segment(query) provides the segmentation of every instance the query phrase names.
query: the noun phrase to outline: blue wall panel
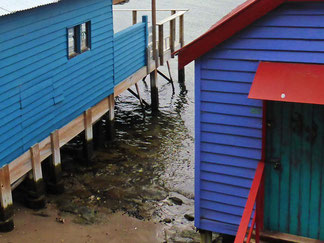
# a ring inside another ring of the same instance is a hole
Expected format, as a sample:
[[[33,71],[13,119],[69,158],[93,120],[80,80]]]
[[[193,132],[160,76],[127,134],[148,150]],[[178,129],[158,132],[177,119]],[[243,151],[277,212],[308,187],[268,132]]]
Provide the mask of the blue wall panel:
[[[141,68],[146,66],[146,50],[148,42],[147,18],[143,16],[143,22],[132,26],[122,31],[115,34],[114,39],[115,46],[114,47],[114,61],[115,73],[114,71],[115,79],[115,85],[118,84]]]
[[[7,16],[0,17],[0,100],[0,167],[8,163],[26,151],[32,146],[46,137],[53,131],[63,126],[94,105],[104,98],[113,93],[114,85],[114,42],[112,11],[112,1],[94,0],[64,0],[59,3],[41,7]],[[67,56],[67,28],[83,23],[91,20],[91,50],[77,56],[69,60]]]
[[[195,221],[196,228],[235,235],[240,221],[258,161],[261,159],[262,122],[262,101],[248,99],[248,94],[258,66],[260,61],[290,62],[324,64],[324,3],[317,3],[293,3],[285,4],[270,13],[208,53],[196,61],[196,82],[195,86],[196,114],[196,135],[195,210],[196,214]]]

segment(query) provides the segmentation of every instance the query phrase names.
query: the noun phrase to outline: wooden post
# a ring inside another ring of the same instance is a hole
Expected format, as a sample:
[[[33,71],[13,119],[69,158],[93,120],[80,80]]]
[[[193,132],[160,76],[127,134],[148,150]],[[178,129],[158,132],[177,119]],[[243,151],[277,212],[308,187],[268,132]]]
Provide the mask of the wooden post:
[[[212,243],[212,232],[210,231],[205,231],[201,230],[200,233],[201,239],[201,243]]]
[[[159,63],[157,51],[157,43],[156,24],[156,0],[152,0],[152,35],[153,53],[153,57],[155,61],[155,69],[150,75],[151,95],[151,103],[152,111],[154,112],[158,110],[159,104],[158,85],[157,86],[158,81],[157,76],[157,69],[159,65]]]
[[[170,46],[171,52],[172,54],[175,50],[175,46],[176,32],[176,22],[175,20],[171,20],[170,23]],[[177,13],[175,12],[177,11],[173,10],[171,11],[171,15],[173,15]]]
[[[152,111],[154,112],[158,111],[159,105],[158,87],[157,86],[157,70],[155,70],[151,73],[150,74],[151,95],[151,103]]]
[[[91,109],[89,109],[84,112],[84,119],[85,133],[83,146],[86,163],[88,165],[92,163],[94,147],[93,146],[93,134],[92,117],[92,113]]]
[[[146,50],[147,54],[146,52],[147,56],[147,74],[149,74],[151,69],[151,57],[150,53],[151,55],[151,49],[152,51],[151,47],[148,46]]]
[[[179,33],[180,43],[180,47],[182,48],[184,45],[184,15],[181,15],[180,18],[179,28],[180,34]],[[179,83],[184,83],[185,81],[185,68],[178,70],[178,79]]]
[[[60,151],[59,138],[59,134],[58,130],[55,130],[51,135],[51,149],[52,155],[50,160],[49,171],[49,177],[47,183],[46,181],[48,192],[55,194],[60,194],[64,192],[64,187],[62,179],[61,157]]]
[[[105,132],[102,118],[101,118],[94,124],[93,125],[93,129],[94,139],[93,137],[94,144],[94,148],[97,149],[104,148],[105,142]]]
[[[133,25],[137,24],[137,11],[135,10],[133,10],[132,13]]]
[[[113,141],[115,137],[115,112],[114,114],[115,105],[114,94],[113,94],[108,97],[108,107],[109,105],[108,118],[106,123],[107,125],[107,131],[108,139],[111,141]]]
[[[159,32],[159,51],[160,65],[163,66],[164,64],[164,25],[162,24],[158,26]]]
[[[40,154],[39,144],[35,144],[30,150],[32,167],[32,171],[30,173],[29,171],[29,176],[27,180],[27,194],[26,203],[27,207],[34,209],[40,209],[45,207],[45,189],[41,165]]]
[[[14,213],[13,208],[13,204],[11,188],[10,180],[9,167],[10,166],[6,165],[0,169],[0,207],[1,205],[0,212],[0,232],[8,232],[13,230],[14,228],[13,217]]]

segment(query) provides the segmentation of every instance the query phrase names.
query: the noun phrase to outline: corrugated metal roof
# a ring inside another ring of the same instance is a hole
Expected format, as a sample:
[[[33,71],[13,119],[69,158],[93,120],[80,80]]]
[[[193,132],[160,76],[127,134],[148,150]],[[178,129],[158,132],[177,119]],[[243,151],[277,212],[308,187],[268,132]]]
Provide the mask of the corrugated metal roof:
[[[34,8],[45,5],[56,3],[60,1],[61,0],[0,0],[0,16],[2,16],[12,14],[17,12]]]

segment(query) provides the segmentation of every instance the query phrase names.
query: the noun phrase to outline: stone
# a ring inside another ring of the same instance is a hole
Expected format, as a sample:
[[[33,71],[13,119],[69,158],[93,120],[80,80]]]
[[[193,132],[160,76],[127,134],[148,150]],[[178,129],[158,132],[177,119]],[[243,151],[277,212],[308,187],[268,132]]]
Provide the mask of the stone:
[[[194,216],[191,214],[185,214],[184,217],[189,221],[194,221]]]
[[[166,218],[162,221],[166,223],[171,223],[173,221],[169,218]]]
[[[176,197],[169,197],[169,198],[174,204],[178,205],[182,205],[183,203],[183,202],[180,198]]]

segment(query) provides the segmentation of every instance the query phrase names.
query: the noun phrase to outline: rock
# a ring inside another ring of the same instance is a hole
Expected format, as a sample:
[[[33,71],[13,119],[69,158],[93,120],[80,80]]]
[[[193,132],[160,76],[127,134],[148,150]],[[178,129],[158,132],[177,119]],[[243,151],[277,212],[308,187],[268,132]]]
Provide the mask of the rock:
[[[182,205],[183,203],[183,202],[180,198],[176,197],[169,197],[169,198],[174,204],[178,205]]]
[[[166,223],[171,223],[173,221],[169,218],[166,218],[162,221]]]
[[[63,212],[67,212],[73,214],[77,214],[78,212],[76,205],[72,202],[67,200],[63,200],[58,202],[58,209]]]
[[[191,214],[185,214],[184,217],[189,221],[194,221],[194,216]]]
[[[63,218],[56,218],[56,221],[59,223],[64,224],[65,223],[65,219]]]
[[[87,221],[92,222],[94,222],[96,214],[94,210],[92,209],[87,208],[89,207],[80,207],[78,211],[79,211],[80,216]]]
[[[156,186],[151,186],[149,187],[144,187],[138,190],[138,191],[143,199],[148,200],[160,201],[166,198],[168,194],[162,187]]]

